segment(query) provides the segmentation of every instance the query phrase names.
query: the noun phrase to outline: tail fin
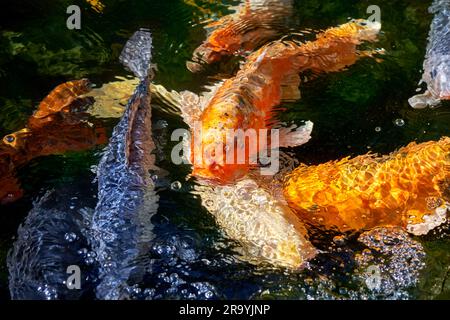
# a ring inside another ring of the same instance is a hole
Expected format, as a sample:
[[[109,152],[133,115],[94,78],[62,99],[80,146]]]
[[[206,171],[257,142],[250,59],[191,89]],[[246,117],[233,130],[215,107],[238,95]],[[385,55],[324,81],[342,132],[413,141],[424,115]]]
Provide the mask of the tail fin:
[[[120,62],[133,73],[137,77],[141,80],[143,80],[148,77],[150,69],[150,65],[152,56],[151,54],[152,44],[152,37],[150,32],[146,29],[141,29],[135,32],[132,37],[128,40],[119,58]]]

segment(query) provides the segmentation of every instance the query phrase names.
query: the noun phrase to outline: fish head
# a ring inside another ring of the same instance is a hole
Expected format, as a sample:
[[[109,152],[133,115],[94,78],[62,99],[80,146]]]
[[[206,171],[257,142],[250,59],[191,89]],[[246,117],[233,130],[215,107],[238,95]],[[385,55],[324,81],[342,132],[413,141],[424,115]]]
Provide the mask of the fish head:
[[[341,36],[345,36],[350,37],[359,42],[366,41],[376,41],[379,34],[381,30],[381,23],[377,21],[373,21],[362,19],[354,19],[344,24],[337,28],[337,34]]]
[[[231,183],[245,176],[249,169],[248,164],[241,164],[234,160],[237,159],[227,159],[227,146],[224,142],[225,138],[222,133],[215,133],[213,131],[202,135],[202,141],[197,145],[193,145],[193,151],[191,160],[194,165],[192,175],[201,180],[216,184],[226,184]]]
[[[448,62],[450,57],[449,53],[444,55],[430,55],[427,59],[424,65],[425,67],[425,71],[423,76],[423,80],[427,83],[428,90],[432,98],[439,100],[450,100],[450,77],[449,75],[450,65]]]
[[[190,147],[191,153],[191,162],[193,165],[193,175],[200,179],[222,183],[226,183],[233,182],[242,177],[249,171],[250,164],[249,155],[258,151],[250,152],[251,147],[249,142],[250,136],[247,140],[244,131],[236,128],[243,128],[246,117],[243,113],[230,107],[229,100],[214,102],[214,108],[209,108],[202,115],[196,125],[192,129],[192,138]]]
[[[249,166],[244,164],[233,164],[235,165],[225,164],[212,163],[202,166],[194,166],[192,173],[192,175],[201,181],[206,182],[209,184],[218,185],[224,185],[231,184],[241,179],[246,176],[249,171]]]
[[[204,43],[194,50],[192,61],[187,62],[187,68],[193,73],[202,71],[204,66],[212,64],[221,61],[223,58],[231,56],[241,48],[242,41],[242,37],[225,27],[224,28],[220,28],[212,32]]]
[[[4,146],[7,146],[15,150],[24,150],[31,133],[29,129],[25,128],[26,129],[23,129],[7,135],[3,137],[2,142]]]
[[[216,62],[219,62],[226,53],[216,50],[205,44],[204,44],[195,49],[193,54],[192,61],[187,61],[186,65],[189,71],[196,73],[200,72],[204,70],[204,66],[209,65]]]

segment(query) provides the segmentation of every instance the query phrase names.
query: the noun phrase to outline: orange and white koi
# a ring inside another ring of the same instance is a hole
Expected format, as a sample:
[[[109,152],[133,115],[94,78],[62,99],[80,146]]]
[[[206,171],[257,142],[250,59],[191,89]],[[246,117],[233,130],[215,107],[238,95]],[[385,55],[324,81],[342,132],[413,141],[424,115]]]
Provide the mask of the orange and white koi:
[[[336,230],[340,232],[363,231],[379,227],[401,227],[414,235],[424,235],[447,220],[447,211],[450,207],[450,137],[444,137],[438,142],[412,143],[388,156],[379,157],[369,154],[351,159],[347,158],[314,166],[301,165],[287,176],[284,188],[284,196],[290,207],[304,223],[328,230]]]
[[[280,36],[286,28],[286,22],[291,15],[292,9],[292,0],[245,0],[242,5],[237,8],[235,12],[207,25],[206,28],[212,30],[205,41],[194,51],[192,61],[187,62],[188,69],[192,72],[197,72],[202,70],[204,65],[208,65],[221,60],[226,57],[232,56],[242,52],[251,52],[253,51],[268,41],[273,40]]]
[[[225,81],[208,97],[199,97],[187,92],[182,92],[182,115],[194,135],[191,144],[191,161],[193,165],[193,175],[199,178],[224,183],[231,182],[246,175],[252,167],[251,160],[258,153],[279,147],[290,147],[302,145],[309,140],[313,125],[310,121],[302,128],[282,128],[279,132],[279,142],[261,143],[267,131],[278,127],[274,117],[278,105],[284,100],[295,100],[300,98],[299,86],[300,82],[299,74],[307,70],[316,73],[334,72],[342,70],[356,62],[360,57],[369,56],[374,52],[357,50],[362,41],[375,41],[381,28],[380,23],[363,20],[353,20],[338,27],[331,28],[318,35],[316,40],[300,44],[293,41],[275,41],[261,48],[251,55],[236,76]],[[255,150],[245,143],[237,143],[235,138],[229,135],[231,130],[254,130],[258,144]],[[245,154],[245,164],[238,161],[229,161],[228,154],[231,148],[236,154]],[[272,139],[267,137],[267,141]]]

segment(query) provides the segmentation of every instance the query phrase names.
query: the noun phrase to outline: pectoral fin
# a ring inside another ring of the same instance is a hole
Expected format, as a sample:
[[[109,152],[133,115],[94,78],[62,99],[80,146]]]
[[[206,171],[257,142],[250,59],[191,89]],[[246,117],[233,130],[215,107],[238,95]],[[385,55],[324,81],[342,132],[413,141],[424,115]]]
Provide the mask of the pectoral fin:
[[[295,147],[300,146],[307,143],[311,139],[311,135],[313,128],[313,124],[311,121],[307,121],[304,126],[298,127],[295,125],[288,127],[279,129],[279,147]]]

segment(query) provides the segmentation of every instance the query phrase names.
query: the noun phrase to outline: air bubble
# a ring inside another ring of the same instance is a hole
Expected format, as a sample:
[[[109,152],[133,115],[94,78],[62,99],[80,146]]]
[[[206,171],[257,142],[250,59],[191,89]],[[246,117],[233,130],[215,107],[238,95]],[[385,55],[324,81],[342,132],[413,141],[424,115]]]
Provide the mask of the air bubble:
[[[343,236],[336,236],[333,238],[333,242],[338,245],[344,245],[345,243],[345,237]]]
[[[81,248],[83,249],[79,249],[77,252],[78,254],[83,256],[87,255],[88,251],[86,248]]]
[[[375,131],[377,132],[381,132],[382,130],[382,128],[380,127],[375,127]]]
[[[64,239],[68,242],[72,242],[76,240],[77,239],[77,235],[75,233],[71,232],[72,233],[67,233],[64,235]]]
[[[176,191],[180,190],[182,186],[181,182],[177,181],[173,182],[171,185],[171,189],[175,191]]]
[[[404,120],[400,118],[398,120],[397,118],[394,122],[395,125],[399,127],[403,127],[405,124],[405,120]]]

